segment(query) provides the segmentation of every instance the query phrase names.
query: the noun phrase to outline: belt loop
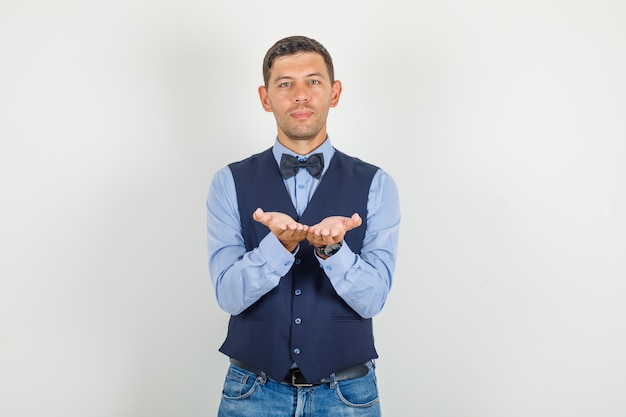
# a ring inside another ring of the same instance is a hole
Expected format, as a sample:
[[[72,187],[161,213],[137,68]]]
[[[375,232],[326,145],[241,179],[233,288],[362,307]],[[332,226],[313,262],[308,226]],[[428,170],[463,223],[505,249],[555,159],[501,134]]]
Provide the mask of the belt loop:
[[[336,380],[335,373],[332,373],[330,376],[330,389],[335,389],[336,385]]]

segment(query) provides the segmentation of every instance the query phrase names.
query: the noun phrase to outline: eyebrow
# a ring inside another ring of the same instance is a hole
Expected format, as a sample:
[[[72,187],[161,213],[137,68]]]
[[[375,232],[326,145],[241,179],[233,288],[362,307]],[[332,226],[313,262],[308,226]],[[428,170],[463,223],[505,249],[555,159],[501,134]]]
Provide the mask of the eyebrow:
[[[296,78],[292,76],[283,75],[285,76],[281,76],[275,79],[274,82],[280,82],[286,80],[292,80]],[[313,72],[315,73],[311,73],[304,76],[304,78],[317,77],[324,78],[324,76],[323,74],[318,72]]]

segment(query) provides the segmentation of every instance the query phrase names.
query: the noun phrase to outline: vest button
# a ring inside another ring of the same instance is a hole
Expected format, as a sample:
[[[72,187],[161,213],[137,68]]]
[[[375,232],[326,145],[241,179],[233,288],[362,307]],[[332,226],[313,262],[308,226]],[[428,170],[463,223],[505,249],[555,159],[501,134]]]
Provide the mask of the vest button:
[[[298,265],[300,265],[302,261],[299,257],[298,259],[295,260],[295,264]]]
[[[303,292],[299,289],[296,289],[294,292],[294,293],[296,296],[300,296],[302,293]]]
[[[298,317],[298,319],[297,317],[294,321],[296,325],[298,325],[302,323],[302,319]]]
[[[297,355],[298,355],[302,352],[301,351],[299,348],[295,348],[294,350],[293,348],[293,353]]]

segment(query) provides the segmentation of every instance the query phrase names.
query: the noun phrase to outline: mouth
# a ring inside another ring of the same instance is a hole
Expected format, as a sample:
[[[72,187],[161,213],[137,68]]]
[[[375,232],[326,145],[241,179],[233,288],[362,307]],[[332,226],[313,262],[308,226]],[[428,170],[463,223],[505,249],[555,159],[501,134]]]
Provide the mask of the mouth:
[[[307,118],[313,115],[314,111],[306,109],[299,109],[290,113],[290,116],[296,119],[302,119]]]

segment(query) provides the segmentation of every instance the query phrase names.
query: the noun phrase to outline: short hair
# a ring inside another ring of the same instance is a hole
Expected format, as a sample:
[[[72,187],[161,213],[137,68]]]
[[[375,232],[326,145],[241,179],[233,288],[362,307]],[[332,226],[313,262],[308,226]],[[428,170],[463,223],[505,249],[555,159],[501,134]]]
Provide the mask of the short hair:
[[[276,58],[283,56],[293,55],[302,52],[313,52],[321,55],[325,61],[331,82],[334,82],[334,69],[332,59],[329,53],[324,46],[315,40],[304,36],[290,36],[277,41],[267,52],[263,61],[263,77],[266,88],[269,81],[271,68]]]

